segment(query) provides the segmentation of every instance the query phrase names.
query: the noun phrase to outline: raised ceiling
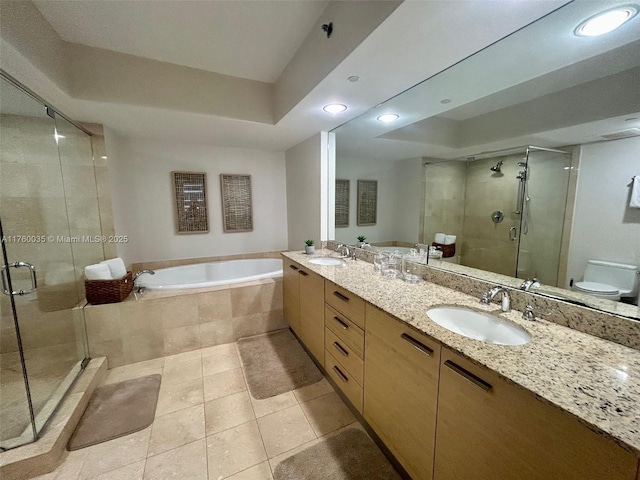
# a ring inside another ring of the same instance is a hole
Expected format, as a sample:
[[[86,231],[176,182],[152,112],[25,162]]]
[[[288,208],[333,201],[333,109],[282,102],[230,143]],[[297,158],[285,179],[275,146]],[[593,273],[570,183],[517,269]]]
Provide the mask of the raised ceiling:
[[[270,83],[274,83],[293,56],[315,22],[328,4],[328,0],[298,1],[265,0],[257,1],[64,1],[34,0],[35,5],[63,40],[70,42],[218,73]]]

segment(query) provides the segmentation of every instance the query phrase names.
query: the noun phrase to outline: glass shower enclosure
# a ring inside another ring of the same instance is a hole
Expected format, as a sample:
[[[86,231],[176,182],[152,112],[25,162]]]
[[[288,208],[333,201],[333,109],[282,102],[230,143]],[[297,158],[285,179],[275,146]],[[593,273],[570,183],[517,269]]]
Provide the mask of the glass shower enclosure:
[[[38,98],[4,74],[0,77],[0,234],[2,238],[0,263],[2,282],[0,300],[0,451],[36,441],[66,393],[88,361],[88,355],[83,312],[80,302],[85,295],[81,278],[84,266],[104,259],[103,244],[90,242],[90,238],[101,234],[91,136],[46,105]]]

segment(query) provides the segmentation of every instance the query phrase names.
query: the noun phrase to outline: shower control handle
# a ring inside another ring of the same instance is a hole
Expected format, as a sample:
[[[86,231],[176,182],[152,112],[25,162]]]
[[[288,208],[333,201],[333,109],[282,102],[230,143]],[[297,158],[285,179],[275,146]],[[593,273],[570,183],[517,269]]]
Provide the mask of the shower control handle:
[[[35,266],[29,263],[20,261],[12,263],[3,265],[0,269],[2,280],[2,290],[5,295],[16,295],[20,296],[27,295],[33,293],[37,290],[37,282]],[[31,288],[28,290],[20,290],[14,291],[10,290],[8,284],[8,280],[5,276],[6,272],[9,268],[20,268],[25,267],[29,269],[30,273],[31,283]]]
[[[515,241],[517,237],[517,231],[516,227],[510,227],[509,232],[509,240],[511,241]]]

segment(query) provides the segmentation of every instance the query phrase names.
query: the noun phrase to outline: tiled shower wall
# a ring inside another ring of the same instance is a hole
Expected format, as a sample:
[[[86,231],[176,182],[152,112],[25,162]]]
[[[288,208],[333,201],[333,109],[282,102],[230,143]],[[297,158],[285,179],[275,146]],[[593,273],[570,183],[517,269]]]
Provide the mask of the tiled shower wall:
[[[122,303],[99,305],[88,305],[84,310],[91,357],[104,356],[108,358],[109,368],[235,341],[241,337],[254,335],[287,327],[282,312],[282,278],[226,286],[218,288],[186,290],[159,294],[148,290],[137,300],[133,294]]]

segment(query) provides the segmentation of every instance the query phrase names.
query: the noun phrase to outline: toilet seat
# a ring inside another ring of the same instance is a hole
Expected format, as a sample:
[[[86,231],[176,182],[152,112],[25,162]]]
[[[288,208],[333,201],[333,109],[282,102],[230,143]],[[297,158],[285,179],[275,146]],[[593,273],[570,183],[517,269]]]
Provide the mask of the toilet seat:
[[[576,290],[590,295],[612,299],[617,297],[618,301],[620,297],[620,293],[618,289],[610,285],[596,282],[582,281],[584,282],[578,282],[574,285]]]

